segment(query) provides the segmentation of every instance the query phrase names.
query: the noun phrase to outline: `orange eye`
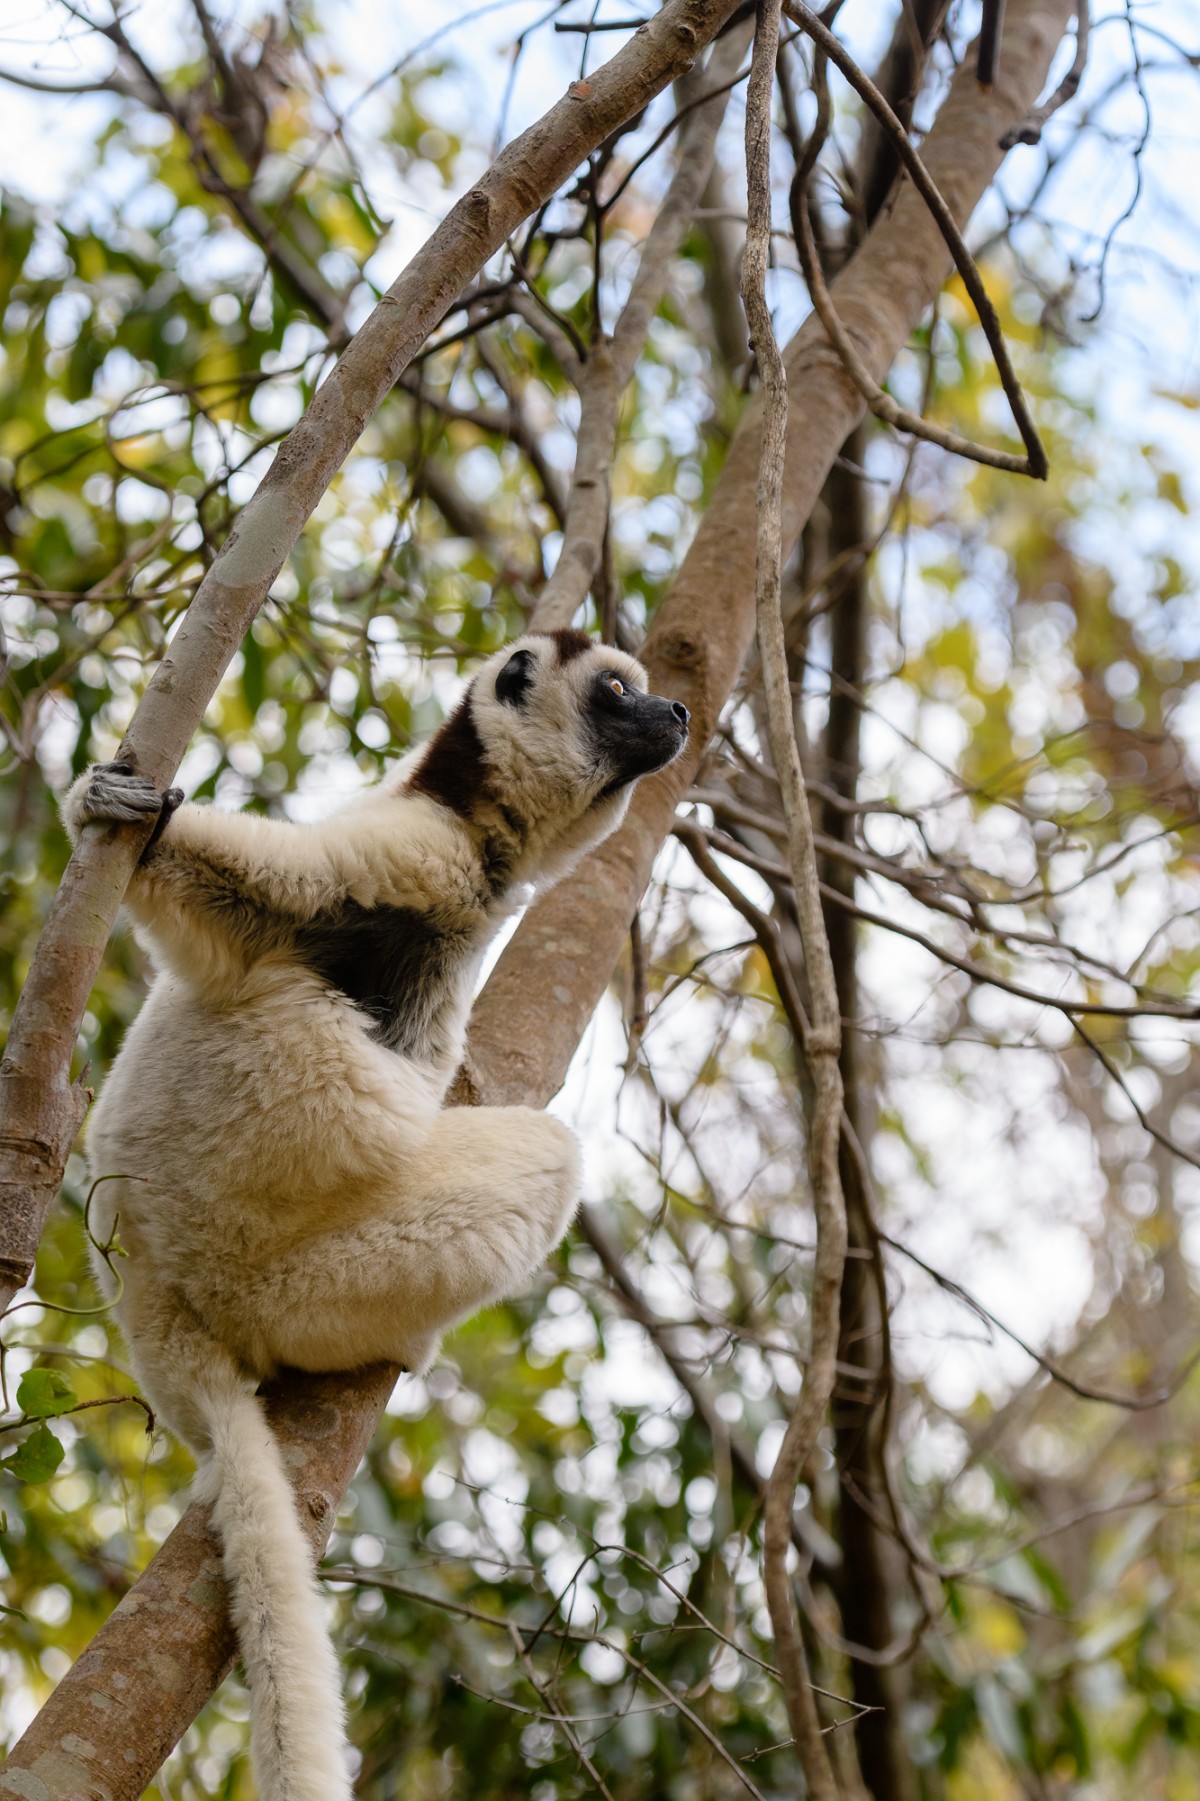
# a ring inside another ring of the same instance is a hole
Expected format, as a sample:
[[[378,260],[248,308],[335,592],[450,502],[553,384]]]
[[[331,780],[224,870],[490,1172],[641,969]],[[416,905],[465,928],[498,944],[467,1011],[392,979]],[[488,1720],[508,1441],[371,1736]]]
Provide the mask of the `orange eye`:
[[[625,691],[624,684],[614,675],[608,677],[608,685],[613,692],[619,696],[624,695]]]

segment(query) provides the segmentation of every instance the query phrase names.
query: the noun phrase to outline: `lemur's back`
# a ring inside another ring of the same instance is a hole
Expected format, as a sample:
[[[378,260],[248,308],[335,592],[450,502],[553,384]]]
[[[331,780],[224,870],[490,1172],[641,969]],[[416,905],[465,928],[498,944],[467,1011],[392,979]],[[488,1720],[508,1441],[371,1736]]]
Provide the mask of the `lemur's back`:
[[[425,1135],[441,1103],[446,1077],[374,1041],[368,1017],[313,972],[288,960],[262,964],[246,978],[235,1004],[215,1005],[178,975],[159,975],[109,1074],[89,1127],[89,1155],[94,1174],[122,1178],[102,1183],[95,1196],[95,1223],[102,1238],[114,1210],[120,1209],[122,1237],[136,1244],[160,1274],[192,1265],[196,1255],[233,1255],[243,1263],[274,1254],[289,1240],[364,1216],[377,1194],[394,1197],[405,1147]],[[363,1132],[365,1108],[372,1128]]]

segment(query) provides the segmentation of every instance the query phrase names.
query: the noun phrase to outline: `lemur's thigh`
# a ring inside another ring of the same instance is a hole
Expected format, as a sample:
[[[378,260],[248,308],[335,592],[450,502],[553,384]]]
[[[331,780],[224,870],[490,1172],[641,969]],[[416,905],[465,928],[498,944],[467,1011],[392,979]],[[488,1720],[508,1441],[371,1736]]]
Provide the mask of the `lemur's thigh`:
[[[490,1302],[520,1290],[564,1234],[578,1200],[578,1147],[574,1135],[555,1119],[525,1108],[453,1109],[441,1114],[419,1156],[404,1167],[402,1188],[381,1212],[348,1228],[323,1233],[282,1257],[259,1279],[271,1292],[262,1294],[264,1322],[272,1355],[280,1362],[311,1369],[348,1367],[384,1357],[418,1369],[429,1359],[441,1331]]]

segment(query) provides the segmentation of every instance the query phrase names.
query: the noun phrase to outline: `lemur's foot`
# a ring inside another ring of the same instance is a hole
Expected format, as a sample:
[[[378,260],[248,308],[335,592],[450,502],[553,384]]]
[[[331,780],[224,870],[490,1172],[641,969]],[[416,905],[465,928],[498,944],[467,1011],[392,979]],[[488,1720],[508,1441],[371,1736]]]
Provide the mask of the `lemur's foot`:
[[[95,764],[72,793],[70,803],[73,824],[77,829],[89,823],[135,823],[150,817],[158,817],[156,836],[183,800],[183,791],[175,787],[161,793],[150,780],[134,774],[129,763]]]

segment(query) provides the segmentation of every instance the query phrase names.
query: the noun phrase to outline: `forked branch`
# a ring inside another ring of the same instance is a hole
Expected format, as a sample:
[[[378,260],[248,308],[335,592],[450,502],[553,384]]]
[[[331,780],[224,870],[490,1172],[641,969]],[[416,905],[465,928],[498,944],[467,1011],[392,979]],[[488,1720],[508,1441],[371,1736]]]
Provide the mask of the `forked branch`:
[[[1080,85],[1087,63],[1090,27],[1089,7],[1085,0],[1079,2],[1076,24],[1076,50],[1072,63],[1058,86],[1046,101],[1031,110],[1022,122],[1005,133],[1000,140],[1001,148],[1006,151],[1018,145],[1035,145],[1040,142],[1045,125],[1054,114],[1073,99]]]
[[[805,32],[841,73],[876,117],[937,224],[978,315],[1027,454],[1024,458],[1007,458],[956,438],[953,447],[965,455],[1044,480],[1049,469],[1046,454],[1028,410],[1009,356],[1000,321],[979,272],[952,213],[891,106],[827,27],[799,0],[782,0],[784,13]],[[903,413],[878,386],[850,346],[825,292],[826,311],[822,311],[813,292],[814,305],[855,383],[872,410],[890,418],[881,406]],[[905,413],[904,429],[930,438],[935,429]],[[809,237],[809,266],[816,266]]]

